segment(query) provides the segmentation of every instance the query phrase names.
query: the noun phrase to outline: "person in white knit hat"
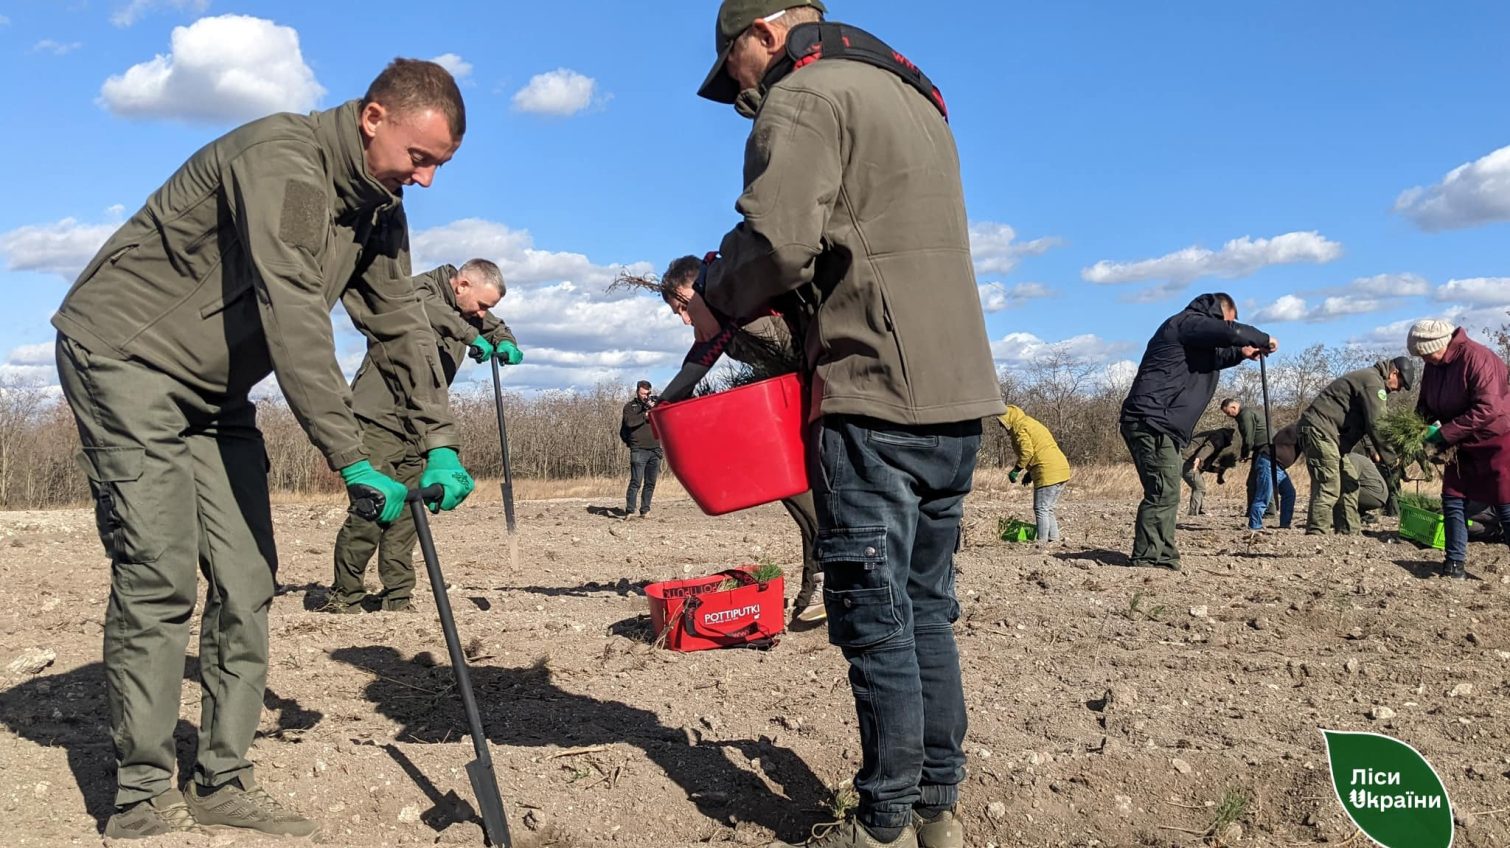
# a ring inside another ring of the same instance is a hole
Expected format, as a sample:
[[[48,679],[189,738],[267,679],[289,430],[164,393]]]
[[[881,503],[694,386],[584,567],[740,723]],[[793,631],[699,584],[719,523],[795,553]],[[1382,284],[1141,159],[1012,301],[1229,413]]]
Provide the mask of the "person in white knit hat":
[[[1411,327],[1407,341],[1408,351],[1426,362],[1416,411],[1431,425],[1424,439],[1428,445],[1456,448],[1455,458],[1444,467],[1442,493],[1445,536],[1445,560],[1439,574],[1444,577],[1466,579],[1467,533],[1467,501],[1490,505],[1503,526],[1510,526],[1510,432],[1510,375],[1503,360],[1493,351],[1468,337],[1464,329],[1440,320],[1421,320]]]

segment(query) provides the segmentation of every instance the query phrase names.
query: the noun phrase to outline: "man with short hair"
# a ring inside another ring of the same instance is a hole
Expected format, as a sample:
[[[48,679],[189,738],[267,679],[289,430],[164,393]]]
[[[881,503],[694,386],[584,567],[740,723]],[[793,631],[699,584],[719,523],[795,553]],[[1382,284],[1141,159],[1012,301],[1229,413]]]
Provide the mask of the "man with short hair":
[[[1218,485],[1225,485],[1225,472],[1235,465],[1235,455],[1228,463],[1226,452],[1234,437],[1234,431],[1230,428],[1216,428],[1195,435],[1182,453],[1184,464],[1182,468],[1182,478],[1191,490],[1187,511],[1188,516],[1198,516],[1204,514],[1203,508],[1205,489],[1204,474],[1216,473]]]
[[[1236,420],[1237,438],[1233,444],[1238,460],[1251,462],[1248,478],[1249,501],[1247,507],[1249,529],[1255,531],[1262,530],[1262,520],[1273,496],[1276,476],[1279,484],[1279,529],[1289,529],[1292,522],[1296,494],[1293,484],[1284,468],[1278,467],[1272,454],[1267,423],[1261,414],[1234,398],[1226,398],[1219,404],[1222,413]]]
[[[792,320],[803,343],[812,401],[809,464],[819,530],[815,554],[824,567],[829,636],[847,658],[861,744],[861,762],[854,784],[860,799],[854,816],[814,836],[810,847],[884,846],[942,848],[963,845],[962,823],[953,813],[965,773],[965,701],[952,625],[960,610],[954,591],[953,558],[981,437],[981,418],[1004,413],[972,266],[959,163],[942,96],[916,65],[863,29],[822,20],[825,5],[817,0],[723,0],[715,27],[716,60],[698,93],[754,119],[744,161],[744,190],[736,206],[742,220],[723,238],[717,259],[708,264],[689,306],[699,340],[713,338],[727,320],[742,324],[773,309]]]
[[[107,241],[70,289],[55,317],[58,368],[63,391],[76,417],[103,545],[112,562],[110,597],[105,616],[104,663],[119,788],[105,834],[109,839],[143,837],[206,826],[244,828],[277,835],[309,835],[317,828],[258,785],[246,754],[259,725],[268,665],[268,611],[273,599],[277,561],[266,478],[266,456],[248,391],[271,372],[308,437],[360,497],[375,489],[387,499],[381,520],[391,522],[403,509],[405,486],[372,468],[335,354],[330,312],[337,300],[369,341],[369,356],[406,401],[403,414],[429,458],[421,482],[443,486],[442,510],[456,507],[474,485],[456,456],[458,442],[429,326],[411,285],[403,187],[429,184],[462,143],[466,112],[452,76],[435,63],[398,58],[380,74],[362,98],[319,113],[272,115],[237,128],[200,149]],[[201,721],[194,772],[182,796],[174,791],[174,732],[199,568],[208,585],[200,627]]]
[[[1416,368],[1410,358],[1403,356],[1392,359],[1381,359],[1372,366],[1346,373],[1329,384],[1305,409],[1299,421],[1299,431],[1311,481],[1311,489],[1306,534],[1317,535],[1332,532],[1347,535],[1359,533],[1361,529],[1356,502],[1356,486],[1352,465],[1342,460],[1365,437],[1374,446],[1383,444],[1376,428],[1385,411],[1388,394],[1411,389]],[[1341,513],[1347,520],[1345,524],[1333,524],[1339,500],[1343,507]],[[1381,458],[1376,452],[1370,458],[1377,462]]]
[[[621,435],[630,450],[630,478],[626,492],[626,504],[623,518],[627,520],[638,514],[640,518],[648,517],[663,455],[663,450],[649,422],[649,413],[661,399],[652,395],[652,386],[649,381],[641,380],[636,383],[636,396],[626,403],[622,414]]]
[[[1163,322],[1150,340],[1121,411],[1120,428],[1145,491],[1138,509],[1131,559],[1131,565],[1180,569],[1179,554],[1174,542],[1179,500],[1180,451],[1188,444],[1194,428],[1215,393],[1220,371],[1277,349],[1278,341],[1256,328],[1236,322],[1238,311],[1230,295],[1210,292],[1193,299],[1185,309]]]
[[[491,313],[507,291],[498,265],[486,259],[471,259],[458,268],[447,264],[412,279],[435,339],[446,384],[452,383],[465,355],[482,364],[495,357],[509,365],[518,364],[524,358],[509,327]],[[385,526],[349,514],[338,535],[334,548],[334,575],[328,611],[339,613],[360,613],[368,596],[363,578],[368,562],[376,551],[383,590],[377,601],[384,612],[413,612],[411,599],[416,580],[412,557],[416,536],[412,517],[407,509],[394,523]],[[405,398],[396,396],[369,354],[362,363],[352,383],[353,410],[362,426],[363,442],[375,467],[409,488],[415,488],[425,464],[418,444],[406,426],[402,411]]]

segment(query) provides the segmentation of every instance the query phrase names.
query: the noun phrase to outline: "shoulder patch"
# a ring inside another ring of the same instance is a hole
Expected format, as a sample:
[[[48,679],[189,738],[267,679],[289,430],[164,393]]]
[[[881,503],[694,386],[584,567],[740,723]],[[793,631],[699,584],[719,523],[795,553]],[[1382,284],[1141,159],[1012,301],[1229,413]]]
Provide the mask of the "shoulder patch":
[[[328,221],[325,192],[315,184],[297,180],[288,180],[285,185],[279,228],[279,238],[289,247],[302,248],[312,253],[318,252],[324,245]]]
[[[1377,394],[1380,400],[1387,400],[1387,393],[1386,389],[1378,389]]]

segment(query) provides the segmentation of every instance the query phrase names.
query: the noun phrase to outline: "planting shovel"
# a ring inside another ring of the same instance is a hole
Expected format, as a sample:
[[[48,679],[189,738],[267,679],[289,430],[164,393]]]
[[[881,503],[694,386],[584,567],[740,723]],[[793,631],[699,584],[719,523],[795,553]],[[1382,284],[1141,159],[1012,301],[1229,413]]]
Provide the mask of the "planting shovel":
[[[1267,353],[1259,356],[1264,412],[1264,419],[1268,441],[1267,447],[1270,459],[1271,471],[1271,503],[1276,504],[1276,509],[1283,519],[1282,509],[1278,506],[1279,496],[1279,470],[1274,444],[1274,432],[1271,419],[1269,386],[1267,379],[1266,365]]]
[[[493,384],[495,391],[495,402],[500,443],[502,470],[502,478],[501,489],[505,512],[507,532],[511,535],[516,534],[516,523],[509,451],[507,440],[503,404],[501,394],[500,369],[497,357],[491,358]]]
[[[410,491],[407,497],[441,623],[456,682],[470,729],[476,758],[465,767],[483,820],[487,840],[490,845],[510,848],[512,844],[494,768],[471,683],[465,655],[461,645],[428,521],[425,501],[439,501],[443,496],[442,486],[434,485],[423,489]],[[382,513],[384,497],[375,490],[369,490],[353,500],[351,511],[359,517],[374,520]]]

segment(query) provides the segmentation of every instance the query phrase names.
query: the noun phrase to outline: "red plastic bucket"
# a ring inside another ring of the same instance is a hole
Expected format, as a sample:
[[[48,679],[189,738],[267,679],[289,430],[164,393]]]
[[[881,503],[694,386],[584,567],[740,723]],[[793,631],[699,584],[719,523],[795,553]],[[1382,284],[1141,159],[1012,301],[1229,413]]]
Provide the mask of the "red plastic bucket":
[[[706,396],[652,408],[649,421],[664,450],[667,463],[698,506],[708,515],[719,515],[793,496],[808,490],[804,443],[808,404],[806,390],[798,374],[789,374]]]

